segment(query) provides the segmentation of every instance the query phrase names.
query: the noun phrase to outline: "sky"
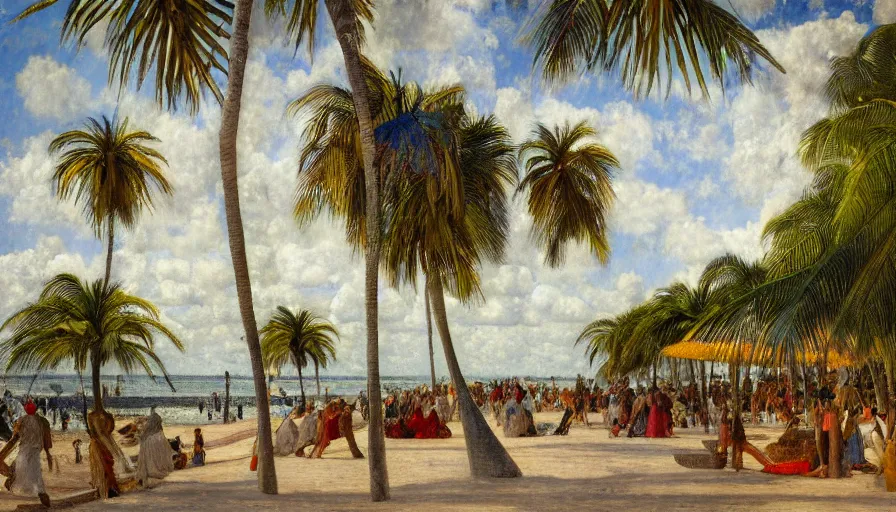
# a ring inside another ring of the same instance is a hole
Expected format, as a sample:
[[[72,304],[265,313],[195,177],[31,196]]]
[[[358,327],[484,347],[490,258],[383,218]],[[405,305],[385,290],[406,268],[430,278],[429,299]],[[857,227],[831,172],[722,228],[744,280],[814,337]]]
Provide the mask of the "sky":
[[[707,262],[730,251],[751,259],[762,256],[761,226],[795,199],[811,180],[795,156],[801,132],[827,112],[822,92],[830,58],[851,52],[861,37],[878,24],[896,21],[896,0],[720,0],[746,22],[787,71],[785,75],[761,65],[752,85],[712,91],[710,102],[674,83],[671,95],[637,99],[622,89],[616,76],[585,75],[562,87],[547,88],[532,69],[532,53],[518,41],[531,9],[510,10],[502,0],[376,0],[376,18],[367,31],[366,55],[384,69],[401,70],[403,78],[427,85],[463,84],[475,112],[496,115],[517,142],[527,139],[535,125],[585,121],[598,130],[596,138],[619,158],[610,233],[612,257],[604,267],[583,247],[573,247],[563,268],[550,270],[529,237],[531,222],[520,199],[514,202],[506,261],[482,267],[484,304],[466,306],[448,298],[448,315],[461,368],[470,376],[593,374],[581,347],[573,344],[584,326],[595,319],[620,313],[675,280],[693,282]],[[156,147],[167,159],[174,196],[157,200],[155,210],[143,214],[136,228],[116,234],[112,276],[128,290],[159,305],[163,320],[186,343],[183,354],[161,339],[156,349],[171,374],[251,374],[236,297],[224,219],[217,140],[221,110],[210,95],[196,116],[159,110],[150,91],[107,87],[107,60],[100,26],[81,49],[59,45],[59,29],[67,1],[19,24],[6,23],[31,2],[24,0],[0,0],[0,257],[0,319],[36,299],[45,280],[66,271],[91,280],[103,277],[105,241],[96,239],[78,206],[56,200],[50,179],[56,160],[46,150],[55,134],[81,127],[88,116],[116,115],[161,139]],[[240,194],[257,321],[262,326],[277,305],[309,309],[333,322],[340,332],[337,359],[326,372],[331,375],[365,375],[364,260],[346,245],[341,224],[326,218],[300,228],[291,215],[304,123],[285,114],[287,104],[316,83],[346,84],[341,53],[324,13],[313,59],[284,39],[282,26],[266,19],[259,8],[253,17],[238,145]],[[427,375],[428,353],[422,289],[382,287],[380,293],[380,354],[382,375]],[[436,371],[441,376],[448,372],[436,337]]]

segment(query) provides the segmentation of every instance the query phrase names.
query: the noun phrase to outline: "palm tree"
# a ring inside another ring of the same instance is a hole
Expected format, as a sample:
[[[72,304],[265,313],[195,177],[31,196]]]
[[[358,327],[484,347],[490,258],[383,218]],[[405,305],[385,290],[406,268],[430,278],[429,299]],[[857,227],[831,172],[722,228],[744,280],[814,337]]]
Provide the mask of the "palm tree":
[[[252,366],[258,413],[259,488],[264,493],[277,494],[277,487],[265,376],[253,304],[239,204],[236,144],[244,76],[249,49],[249,31],[253,0],[236,0],[235,4],[224,0],[71,0],[62,25],[62,39],[83,43],[89,31],[103,21],[108,21],[106,44],[111,56],[109,78],[124,86],[132,72],[137,75],[137,87],[154,69],[156,98],[161,106],[166,99],[168,109],[175,109],[182,98],[193,113],[197,111],[202,91],[210,90],[222,106],[221,129],[219,138],[225,211],[239,306]],[[360,56],[360,46],[363,42],[360,19],[372,20],[372,3],[368,0],[326,0],[326,6],[342,49],[361,128],[364,170],[368,177],[366,186],[368,217],[373,220],[379,219],[379,192],[373,161],[375,147]],[[366,300],[368,348],[368,390],[371,401],[381,401],[378,352],[377,273],[379,254],[379,234],[372,222],[369,235],[372,241],[366,252],[367,264]],[[368,430],[371,474],[371,496],[374,501],[388,500],[389,493],[382,411],[372,407]],[[306,37],[312,50],[318,10],[318,0],[265,0],[269,14],[285,13],[287,4],[291,5],[288,28],[298,45]],[[60,0],[37,0],[15,19],[20,20],[55,4]],[[212,73],[213,69],[227,74],[227,91],[222,96]],[[218,41],[228,38],[232,41],[229,54]]]
[[[103,411],[101,384],[101,367],[112,362],[128,373],[140,368],[154,378],[153,365],[159,368],[166,381],[172,386],[163,364],[153,350],[156,333],[160,333],[183,352],[182,342],[160,321],[158,309],[148,301],[124,292],[118,284],[98,280],[91,283],[83,282],[71,274],[59,274],[47,282],[38,300],[15,313],[0,326],[0,332],[12,328],[10,336],[0,345],[0,349],[7,358],[6,370],[21,369],[35,369],[39,371],[56,368],[68,360],[72,361],[78,373],[90,366],[95,410]]]
[[[322,368],[327,369],[329,362],[336,362],[336,354],[332,339],[328,337],[316,337],[308,339],[306,345],[308,354],[315,368],[316,393],[318,398],[321,396],[320,388],[319,369]],[[334,329],[333,335],[338,339],[338,334]]]
[[[545,5],[530,22],[530,31],[522,38],[535,52],[534,65],[547,81],[569,81],[582,72],[618,71],[624,87],[639,96],[649,95],[655,83],[661,88],[664,77],[668,96],[674,75],[678,73],[689,93],[695,81],[705,97],[709,96],[707,76],[724,88],[729,81],[741,81],[749,83],[757,60],[761,57],[783,73],[783,69],[749,29],[734,16],[711,0],[649,0],[629,1],[595,0],[553,0]]]
[[[383,266],[392,285],[415,281],[418,270],[423,270],[427,278],[427,292],[461,407],[473,475],[514,476],[520,474],[473,404],[456,359],[444,310],[444,289],[465,301],[479,296],[478,259],[500,260],[506,235],[505,200],[495,192],[513,179],[513,163],[507,133],[490,118],[470,120],[462,108],[462,88],[450,87],[424,92],[413,83],[403,84],[394,75],[391,81],[372,66],[365,64],[378,141],[378,170],[383,184],[384,239]],[[310,108],[312,117],[306,128],[306,144],[302,152],[295,215],[304,223],[326,210],[345,221],[347,239],[357,247],[364,244],[364,210],[360,192],[364,189],[356,148],[359,134],[353,122],[354,112],[348,91],[333,86],[317,86],[289,106],[292,113]]]
[[[171,196],[172,189],[162,170],[162,164],[168,164],[161,154],[143,143],[159,141],[146,131],[128,131],[128,118],[121,122],[116,119],[110,120],[104,116],[101,121],[89,117],[84,130],[73,130],[60,134],[50,143],[49,152],[62,153],[52,178],[59,198],[64,200],[74,195],[76,203],[82,203],[82,209],[99,238],[105,230],[108,243],[105,272],[105,283],[110,281],[115,225],[116,221],[129,228],[135,225],[140,212],[144,207],[152,209],[151,187]]]
[[[573,241],[588,243],[593,254],[604,264],[608,263],[610,251],[607,235],[607,214],[615,198],[612,186],[612,171],[620,165],[615,157],[607,148],[595,143],[586,143],[585,139],[595,135],[595,131],[581,122],[574,126],[555,127],[553,131],[538,123],[534,133],[535,137],[523,143],[519,151],[520,160],[525,162],[526,175],[520,183],[517,192],[528,191],[528,210],[533,219],[533,238],[545,251],[545,263],[551,267],[558,267],[564,262],[566,242]]]
[[[138,90],[148,74],[155,72],[154,92],[158,103],[174,111],[182,99],[193,113],[197,112],[203,90],[209,90],[222,105],[220,140],[220,151],[225,211],[238,300],[252,367],[258,417],[258,486],[263,493],[277,494],[277,487],[267,391],[257,327],[255,320],[239,203],[237,183],[236,146],[243,82],[249,47],[248,36],[253,0],[239,0],[234,4],[226,0],[71,0],[62,24],[61,39],[82,45],[91,29],[104,21],[108,22],[105,43],[110,55],[109,80],[125,87],[132,73],[136,75]],[[56,4],[60,0],[38,0],[14,19],[19,20]],[[222,96],[211,69],[227,73],[227,93]],[[219,40],[231,38],[229,55]],[[228,33],[226,26],[231,26],[233,33]]]
[[[448,370],[457,392],[471,472],[474,477],[518,477],[521,472],[488,425],[472,398],[461,371],[452,342],[444,299],[445,289],[464,303],[481,298],[479,268],[483,260],[497,262],[502,261],[509,228],[506,191],[515,181],[514,151],[507,132],[493,117],[473,118],[463,115],[458,121],[456,143],[460,173],[458,186],[430,174],[413,174],[401,177],[402,186],[392,194],[386,193],[385,212],[384,263],[389,280],[396,287],[402,282],[415,283],[418,267],[427,279],[425,287],[432,305],[432,312],[444,349]],[[458,214],[454,212],[449,190],[462,187],[464,209]]]
[[[821,259],[808,268],[812,275],[823,276],[816,282],[840,284],[839,290],[846,290],[832,323],[831,333],[835,338],[850,336],[857,340],[858,355],[883,357],[889,395],[888,410],[896,417],[896,366],[891,363],[896,354],[896,333],[890,320],[896,298],[893,292],[896,274],[891,263],[896,239],[896,209],[893,191],[896,184],[890,171],[896,151],[896,141],[891,128],[896,122],[896,81],[893,77],[896,67],[891,57],[896,44],[896,25],[885,25],[876,29],[860,41],[852,55],[832,59],[830,75],[826,87],[831,109],[828,117],[816,123],[804,133],[800,149],[803,162],[816,175],[816,182],[823,186],[830,182],[836,185],[829,225],[833,244]],[[894,423],[888,420],[892,433]]]
[[[278,306],[266,325],[261,330],[261,345],[265,366],[274,373],[279,373],[280,368],[287,363],[291,363],[298,371],[303,405],[306,402],[302,374],[302,370],[310,361],[315,363],[315,369],[320,362],[326,363],[328,353],[334,357],[333,338],[338,337],[338,333],[333,325],[307,310],[300,310],[295,313],[283,306]]]
[[[365,300],[367,339],[368,395],[371,405],[368,421],[368,440],[371,498],[374,502],[389,500],[389,487],[385,451],[384,417],[381,406],[382,400],[379,367],[378,320],[378,273],[380,253],[380,187],[374,159],[376,153],[372,109],[368,102],[369,95],[361,51],[364,38],[362,20],[370,22],[373,18],[373,0],[326,0],[325,5],[342,51],[360,136],[360,159],[365,177],[364,193],[367,218],[365,256]],[[297,47],[307,38],[309,50],[313,52],[318,4],[318,0],[292,0],[287,29]],[[278,10],[286,14],[285,0],[266,0],[269,12]]]

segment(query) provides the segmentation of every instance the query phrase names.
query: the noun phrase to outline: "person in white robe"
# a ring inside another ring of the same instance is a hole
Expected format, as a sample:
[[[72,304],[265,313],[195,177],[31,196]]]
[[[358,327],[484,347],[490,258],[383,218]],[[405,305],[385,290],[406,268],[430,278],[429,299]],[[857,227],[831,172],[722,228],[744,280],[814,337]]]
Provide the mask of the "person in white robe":
[[[503,426],[505,437],[519,437],[527,434],[528,421],[520,405],[513,396],[509,396],[504,406],[504,424]]]
[[[140,485],[147,486],[151,479],[162,480],[174,470],[174,452],[163,431],[162,419],[153,406],[140,435],[140,444],[136,477]]]
[[[24,409],[26,414],[16,423],[16,434],[18,438],[18,453],[12,468],[13,475],[8,489],[14,494],[24,496],[37,496],[45,507],[50,507],[50,501],[45,488],[40,459],[41,452],[46,450],[48,466],[52,471],[52,458],[49,451],[52,446],[52,439],[49,429],[49,424],[36,415],[37,407],[30,401]]]

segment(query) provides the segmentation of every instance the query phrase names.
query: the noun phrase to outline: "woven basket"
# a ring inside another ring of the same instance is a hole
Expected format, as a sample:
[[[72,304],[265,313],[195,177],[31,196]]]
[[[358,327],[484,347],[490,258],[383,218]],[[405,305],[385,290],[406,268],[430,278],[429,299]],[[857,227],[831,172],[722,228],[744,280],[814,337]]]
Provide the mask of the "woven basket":
[[[724,468],[724,460],[720,460],[714,453],[678,453],[672,454],[677,464],[690,469],[720,469]]]

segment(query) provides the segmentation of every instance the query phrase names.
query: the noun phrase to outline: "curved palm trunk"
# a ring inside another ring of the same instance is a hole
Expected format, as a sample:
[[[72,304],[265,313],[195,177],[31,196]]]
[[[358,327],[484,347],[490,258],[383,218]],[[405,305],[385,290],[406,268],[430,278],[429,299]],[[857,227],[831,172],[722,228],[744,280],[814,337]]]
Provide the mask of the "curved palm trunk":
[[[427,325],[428,346],[430,363],[431,377],[431,384],[433,391],[436,387],[436,377],[434,363],[433,334],[432,331],[432,321],[430,305],[430,299],[429,286],[428,282],[425,286],[425,310]]]
[[[105,277],[104,284],[107,286],[110,280],[114,238],[114,216],[109,216],[107,249],[105,273]]]
[[[444,300],[444,293],[441,281],[437,278],[431,279],[427,276],[428,286],[431,297],[433,313],[444,350],[449,373],[455,388],[460,408],[460,419],[462,423],[471,473],[474,478],[492,477],[501,478],[519,477],[523,474],[497,438],[473,400],[460,369],[451,339]]]
[[[319,365],[316,359],[314,363],[315,369],[316,391],[316,399],[319,400],[320,398],[320,388],[319,369]]]
[[[229,55],[228,85],[222,111],[221,128],[219,135],[222,181],[228,236],[240,310],[250,356],[257,409],[258,433],[257,439],[258,469],[258,487],[264,493],[277,494],[277,483],[274,463],[270,413],[261,348],[254,312],[251,288],[240,209],[237,176],[237,140],[243,81],[249,46],[248,38],[253,0],[237,0],[234,9],[233,30]]]
[[[368,453],[371,501],[384,501],[389,499],[390,495],[385,449],[382,401],[379,368],[378,333],[378,272],[380,253],[380,203],[379,176],[374,164],[375,154],[375,141],[368,99],[368,90],[360,60],[360,36],[358,32],[357,20],[351,0],[326,0],[326,7],[343,54],[345,67],[352,91],[353,101],[358,120],[365,180],[366,264],[365,298],[367,333],[367,354],[369,411],[368,436]]]

